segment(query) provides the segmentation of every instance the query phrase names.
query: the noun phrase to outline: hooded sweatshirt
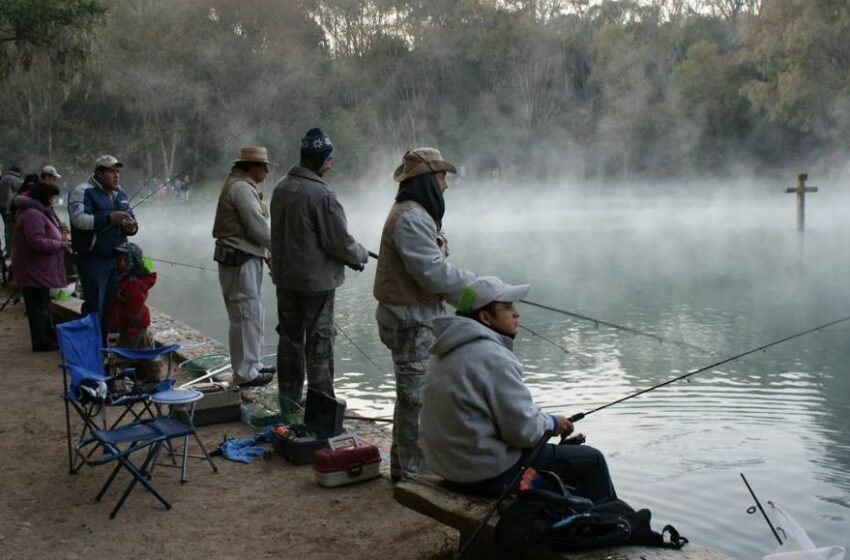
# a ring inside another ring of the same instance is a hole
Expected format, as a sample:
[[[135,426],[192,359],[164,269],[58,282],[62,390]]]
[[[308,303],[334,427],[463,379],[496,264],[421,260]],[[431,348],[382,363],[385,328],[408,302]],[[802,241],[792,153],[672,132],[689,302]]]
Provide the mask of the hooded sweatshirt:
[[[433,321],[435,338],[423,390],[423,403],[420,415],[420,444],[428,467],[439,476],[454,482],[477,482],[497,476],[512,467],[519,459],[523,448],[533,447],[552,424],[551,416],[539,410],[522,379],[522,365],[512,351],[513,339],[501,335],[472,319],[457,316],[438,317]]]

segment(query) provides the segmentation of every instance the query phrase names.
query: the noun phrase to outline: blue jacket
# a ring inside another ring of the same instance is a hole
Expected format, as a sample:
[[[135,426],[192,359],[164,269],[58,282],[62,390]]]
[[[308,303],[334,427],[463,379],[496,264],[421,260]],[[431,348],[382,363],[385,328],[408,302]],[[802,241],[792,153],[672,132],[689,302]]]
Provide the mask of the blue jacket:
[[[74,189],[69,197],[69,211],[71,223],[71,237],[73,250],[81,256],[91,255],[109,257],[114,256],[114,249],[127,241],[127,234],[118,226],[110,224],[109,216],[112,211],[124,211],[133,216],[126,193],[120,187],[112,193],[107,193],[92,177]]]

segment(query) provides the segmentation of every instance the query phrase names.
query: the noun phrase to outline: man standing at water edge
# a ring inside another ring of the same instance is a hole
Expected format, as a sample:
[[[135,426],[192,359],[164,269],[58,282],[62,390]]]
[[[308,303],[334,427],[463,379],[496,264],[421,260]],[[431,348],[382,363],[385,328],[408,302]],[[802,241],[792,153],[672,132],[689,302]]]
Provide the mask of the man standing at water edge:
[[[2,219],[4,226],[4,239],[3,248],[11,255],[11,248],[10,243],[11,235],[11,222],[7,217],[7,213],[11,202],[23,182],[23,173],[20,167],[13,165],[0,177],[0,219]]]
[[[273,380],[275,368],[262,367],[264,344],[264,312],[261,301],[263,262],[271,245],[268,219],[269,215],[260,186],[269,172],[269,162],[266,147],[243,147],[220,192],[212,233],[215,240],[214,260],[219,263],[219,280],[229,320],[228,337],[234,383],[242,387],[264,386]]]
[[[112,155],[104,155],[96,159],[94,174],[86,181],[77,186],[70,195],[68,205],[71,224],[71,235],[72,247],[77,256],[77,266],[83,293],[82,314],[99,313],[101,317],[102,333],[106,333],[105,323],[109,313],[109,307],[118,277],[114,252],[116,248],[127,242],[127,236],[135,235],[138,230],[138,224],[130,207],[126,193],[119,185],[120,171],[124,164]]]
[[[271,204],[272,252],[272,278],[276,285],[278,308],[278,375],[281,407],[285,411],[292,411],[292,405],[301,403],[305,372],[309,387],[333,396],[334,365],[333,346],[334,336],[333,313],[335,290],[345,282],[344,265],[361,271],[368,259],[368,251],[349,234],[345,213],[335,193],[323,178],[331,168],[333,146],[330,138],[319,127],[308,131],[301,143],[300,164],[292,167],[275,188]]]
[[[394,364],[396,395],[391,452],[391,478],[399,481],[405,472],[423,472],[425,468],[423,457],[418,445],[418,418],[421,405],[421,390],[433,337],[432,318],[445,314],[444,300],[456,304],[465,285],[473,280],[476,276],[447,263],[448,246],[441,228],[445,208],[443,194],[447,188],[446,172],[456,173],[455,166],[444,160],[439,151],[433,148],[423,147],[405,153],[402,164],[395,170],[394,180],[399,183],[399,188],[383,229],[373,292],[378,302],[376,316],[381,340],[391,351]]]
[[[513,341],[519,327],[520,314],[514,303],[526,298],[529,285],[511,286],[494,277],[481,277],[470,283],[464,290],[455,316],[439,317],[434,320],[434,342],[423,391],[420,442],[429,468],[448,481],[449,485],[459,491],[496,498],[519,473],[521,450],[534,447],[546,430],[566,435],[572,432],[573,425],[566,416],[545,414],[534,402],[523,380],[522,365],[513,352]],[[544,446],[532,465],[535,469],[554,471],[566,484],[576,487],[579,494],[597,502],[617,498],[602,452],[585,445],[548,445]]]

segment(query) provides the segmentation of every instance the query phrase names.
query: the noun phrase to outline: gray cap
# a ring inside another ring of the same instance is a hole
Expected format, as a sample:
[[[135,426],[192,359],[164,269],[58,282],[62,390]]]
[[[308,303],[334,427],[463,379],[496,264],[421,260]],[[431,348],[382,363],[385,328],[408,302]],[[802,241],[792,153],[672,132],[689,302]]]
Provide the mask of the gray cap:
[[[457,310],[461,313],[469,315],[494,301],[510,303],[519,301],[526,297],[530,290],[530,284],[516,285],[506,284],[496,277],[492,276],[486,276],[478,278],[466,286],[461,295]]]
[[[50,165],[45,165],[41,171],[41,175],[47,175],[52,176],[58,179],[62,177],[57,171],[55,167]]]
[[[99,168],[118,169],[123,167],[123,163],[115,157],[111,155],[104,155],[97,158],[95,162],[95,169]]]

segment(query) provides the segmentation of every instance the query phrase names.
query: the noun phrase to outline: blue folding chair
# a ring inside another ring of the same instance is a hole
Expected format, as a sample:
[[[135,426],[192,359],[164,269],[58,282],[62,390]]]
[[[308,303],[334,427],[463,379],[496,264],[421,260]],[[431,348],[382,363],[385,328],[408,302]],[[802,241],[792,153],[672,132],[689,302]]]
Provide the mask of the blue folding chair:
[[[151,420],[137,421],[109,430],[92,429],[90,438],[80,441],[76,447],[85,464],[95,466],[115,462],[115,466],[108,478],[96,496],[96,501],[100,501],[122,468],[127,471],[131,479],[109,516],[113,520],[138,482],[149,492],[168,510],[172,507],[150,483],[150,472],[159,454],[161,447],[172,439],[186,437],[195,433],[194,428],[168,416],[160,416]],[[93,453],[85,451],[90,447],[94,450],[102,449],[103,453],[92,458]],[[144,456],[140,464],[131,460],[133,454]]]
[[[134,382],[134,373],[131,367],[112,374],[106,370],[104,360],[106,355],[113,355],[132,360],[151,360],[174,352],[181,347],[175,344],[148,350],[139,350],[116,348],[102,348],[99,319],[96,314],[90,314],[80,319],[59,324],[56,328],[58,342],[62,355],[62,363],[66,424],[66,430],[70,473],[75,474],[95,450],[89,447],[87,456],[81,455],[80,446],[72,445],[73,433],[70,410],[73,406],[83,423],[77,442],[89,441],[88,435],[97,429],[106,430],[115,428],[130,414],[135,421],[141,421],[144,417],[153,418],[157,415],[151,410],[148,398],[151,393],[169,389],[173,383],[170,359],[166,379],[152,387],[150,391],[142,392]],[[106,419],[106,409],[119,406],[121,413],[110,425]],[[123,383],[123,390],[117,389]],[[100,422],[95,421],[100,416]]]

